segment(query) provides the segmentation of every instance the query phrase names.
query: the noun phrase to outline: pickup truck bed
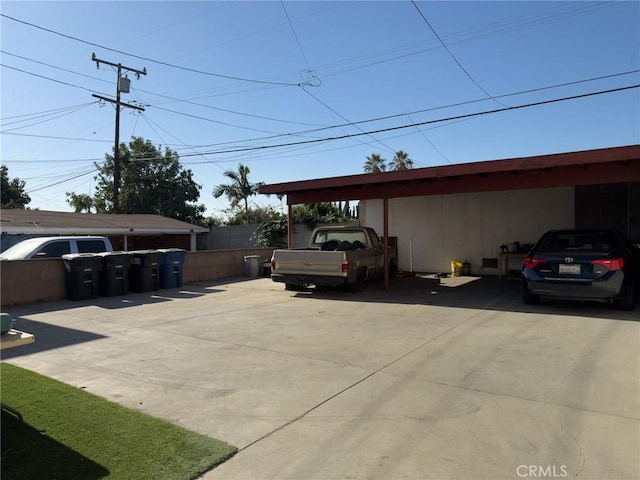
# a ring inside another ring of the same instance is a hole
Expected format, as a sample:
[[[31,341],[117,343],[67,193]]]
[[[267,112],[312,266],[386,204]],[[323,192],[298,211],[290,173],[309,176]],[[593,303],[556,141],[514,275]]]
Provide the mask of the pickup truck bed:
[[[384,253],[377,236],[373,230],[365,227],[322,227],[315,230],[309,247],[304,249],[278,250],[273,252],[271,277],[274,282],[285,283],[285,287],[290,290],[297,290],[310,286],[334,287],[345,286],[354,291],[362,291],[366,280],[384,275]],[[391,258],[395,261],[395,250]]]

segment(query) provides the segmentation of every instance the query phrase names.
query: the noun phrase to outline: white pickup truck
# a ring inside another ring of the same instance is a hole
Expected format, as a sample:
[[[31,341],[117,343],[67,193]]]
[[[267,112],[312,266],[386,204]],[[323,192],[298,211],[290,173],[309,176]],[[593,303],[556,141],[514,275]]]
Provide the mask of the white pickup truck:
[[[352,226],[335,226],[333,227],[320,227],[314,230],[308,248],[296,249],[279,249],[274,251],[271,261],[271,277],[274,282],[284,283],[287,290],[301,290],[312,285],[318,287],[330,287],[345,286],[352,291],[362,291],[367,280],[384,275],[384,249],[376,232],[372,228]],[[397,263],[395,248],[389,247],[389,262],[390,270],[395,270]]]

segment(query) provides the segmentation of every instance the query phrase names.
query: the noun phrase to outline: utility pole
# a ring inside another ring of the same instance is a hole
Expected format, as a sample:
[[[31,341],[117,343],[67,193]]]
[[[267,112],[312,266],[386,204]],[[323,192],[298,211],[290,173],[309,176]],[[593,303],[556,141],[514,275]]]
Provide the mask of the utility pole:
[[[147,75],[146,68],[140,70],[103,60],[97,58],[94,52],[91,60],[96,62],[96,66],[98,69],[101,63],[117,68],[117,83],[116,100],[101,96],[96,94],[92,94],[93,97],[115,104],[116,111],[115,130],[114,165],[113,186],[113,209],[114,213],[119,213],[119,190],[121,173],[120,164],[119,137],[120,109],[121,106],[141,111],[146,110],[142,107],[129,104],[120,101],[120,92],[129,93],[130,80],[126,76],[122,77],[122,70],[135,73],[137,80],[142,75]]]

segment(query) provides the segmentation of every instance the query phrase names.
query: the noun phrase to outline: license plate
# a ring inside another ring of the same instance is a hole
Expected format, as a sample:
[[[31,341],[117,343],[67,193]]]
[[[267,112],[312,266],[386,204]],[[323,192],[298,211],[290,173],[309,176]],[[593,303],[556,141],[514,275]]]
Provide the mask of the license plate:
[[[580,274],[581,269],[580,265],[570,264],[560,264],[559,267],[559,273],[562,274]]]

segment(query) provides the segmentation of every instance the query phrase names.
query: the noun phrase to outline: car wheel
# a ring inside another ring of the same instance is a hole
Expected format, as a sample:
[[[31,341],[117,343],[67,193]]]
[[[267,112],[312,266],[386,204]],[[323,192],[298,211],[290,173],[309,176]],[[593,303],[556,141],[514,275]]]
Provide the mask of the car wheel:
[[[526,284],[523,284],[522,294],[524,303],[528,305],[538,305],[540,302],[540,297],[530,292],[527,287]]]
[[[621,310],[629,311],[633,311],[635,307],[635,295],[634,286],[631,284],[626,284],[623,288],[618,298],[614,303],[615,307]]]

